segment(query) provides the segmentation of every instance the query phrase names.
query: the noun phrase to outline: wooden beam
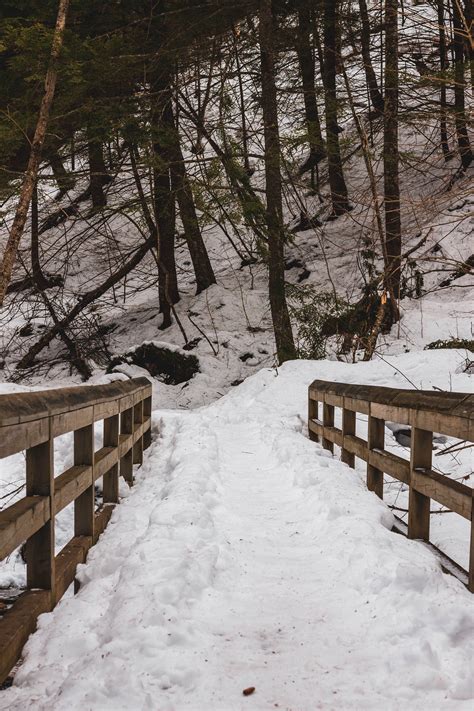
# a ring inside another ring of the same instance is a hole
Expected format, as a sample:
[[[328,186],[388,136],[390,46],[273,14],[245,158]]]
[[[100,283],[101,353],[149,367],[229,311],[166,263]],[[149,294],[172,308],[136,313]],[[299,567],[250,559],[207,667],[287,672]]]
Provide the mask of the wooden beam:
[[[128,448],[121,456],[120,463],[120,474],[130,486],[133,484],[133,449]],[[131,407],[120,414],[120,420],[121,440],[124,435],[127,436],[133,435],[134,429],[134,414],[133,407]]]
[[[75,501],[74,512],[74,530],[75,536],[90,536],[93,540],[94,534],[94,505],[95,501],[94,490],[94,426],[91,424],[74,432],[74,465],[87,465],[90,469],[90,479],[87,487]]]
[[[432,457],[432,432],[412,427],[411,446],[410,471],[411,471],[410,478],[408,528],[408,537],[429,541],[430,519],[430,498],[416,489],[413,484],[413,480],[417,469],[430,469]]]
[[[104,503],[117,503],[119,499],[119,479],[118,456],[119,428],[120,426],[119,416],[118,414],[104,420],[104,447],[113,447],[116,458],[113,465],[103,476],[103,499]]]
[[[341,460],[353,469],[355,466],[355,455],[344,446],[345,441],[348,436],[355,436],[356,428],[356,413],[343,407],[342,414],[342,439]]]
[[[384,451],[385,429],[385,421],[369,415],[368,424],[368,450],[378,449]],[[370,455],[367,465],[367,486],[369,490],[374,492],[379,498],[383,499],[383,470],[370,463]]]
[[[0,512],[0,560],[2,560],[11,553],[19,546],[43,527],[50,518],[50,510],[49,497],[43,496],[30,496],[21,499]]]
[[[55,523],[54,498],[54,441],[51,436],[48,441],[27,450],[26,455],[26,497],[33,496],[47,497],[49,512],[48,519],[40,529],[26,540],[27,588],[40,588],[51,591],[54,598],[55,574]]]

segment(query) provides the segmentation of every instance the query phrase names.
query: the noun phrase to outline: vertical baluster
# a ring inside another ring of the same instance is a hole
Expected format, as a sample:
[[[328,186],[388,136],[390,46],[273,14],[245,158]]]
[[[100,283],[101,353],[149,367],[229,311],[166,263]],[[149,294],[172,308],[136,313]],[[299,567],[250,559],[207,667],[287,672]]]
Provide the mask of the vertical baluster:
[[[55,590],[55,531],[54,488],[54,440],[51,436],[47,441],[31,448],[26,451],[26,496],[49,496],[49,503],[50,519],[32,536],[28,540],[26,544],[27,578],[27,587],[51,590],[52,605],[54,604]]]
[[[150,426],[144,434],[143,439],[143,450],[147,449],[151,444],[151,422],[152,404],[152,400],[151,396],[144,399],[144,421],[150,420]]]
[[[342,414],[342,424],[343,446],[341,450],[341,460],[353,469],[355,465],[355,455],[344,448],[344,438],[349,435],[355,435],[356,429],[356,413],[343,407]]]
[[[334,427],[334,406],[329,405],[324,400],[323,405],[323,427]],[[326,449],[332,452],[334,451],[334,444],[329,440],[325,438],[323,432],[322,446]]]
[[[472,592],[474,592],[474,498],[473,500],[472,510],[471,517],[471,522],[470,545],[470,553],[469,572],[469,576],[468,589]]]
[[[133,464],[142,464],[143,460],[143,437],[140,437],[134,445],[133,450]],[[143,399],[141,401],[135,404],[133,409],[134,427],[142,424],[143,420]]]
[[[369,415],[368,422],[368,449],[370,458],[370,450],[376,449],[384,451],[385,429],[385,421],[381,419]],[[369,490],[374,492],[379,498],[383,499],[383,472],[369,463],[367,465],[367,486]]]
[[[410,482],[409,499],[408,538],[429,540],[430,520],[430,498],[422,494],[415,489],[412,484],[413,474],[417,469],[430,469],[432,458],[432,432],[412,427],[411,438]]]
[[[133,484],[133,448],[130,448],[121,459],[120,464],[120,474],[130,486]],[[121,413],[120,417],[121,435],[130,435],[133,433],[134,413],[133,406]]]
[[[119,471],[118,462],[103,476],[103,503],[117,503],[119,499]],[[114,415],[104,420],[104,447],[118,447],[119,439],[119,415]]]
[[[312,399],[317,396],[311,395],[311,391],[309,391],[308,408],[308,423],[312,420],[317,420],[319,411],[319,404],[317,399]],[[319,442],[319,436],[308,428],[310,441]]]
[[[94,539],[94,515],[95,511],[94,470],[94,425],[91,424],[74,431],[74,465],[85,465],[90,466],[90,478],[88,488],[75,500],[74,515],[75,536],[87,536]]]

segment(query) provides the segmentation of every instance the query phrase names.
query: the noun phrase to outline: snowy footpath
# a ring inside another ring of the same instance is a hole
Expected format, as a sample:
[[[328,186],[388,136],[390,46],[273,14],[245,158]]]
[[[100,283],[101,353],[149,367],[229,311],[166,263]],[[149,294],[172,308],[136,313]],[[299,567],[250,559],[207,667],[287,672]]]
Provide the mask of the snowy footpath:
[[[363,478],[306,438],[306,385],[316,376],[328,377],[315,363],[289,363],[278,371],[262,370],[215,404],[190,412],[164,411],[154,413],[155,437],[133,491],[115,511],[110,525],[80,570],[81,592],[63,599],[54,612],[40,617],[38,632],[30,638],[13,688],[0,693],[1,710],[103,711],[169,711],[312,710],[319,709],[432,711],[473,709],[474,599],[456,579],[444,574],[429,548],[391,532],[392,516],[387,506],[366,490]],[[345,365],[352,380],[373,380],[373,371]],[[334,379],[341,378],[342,364],[331,364]],[[248,686],[256,689],[249,697],[242,693]]]

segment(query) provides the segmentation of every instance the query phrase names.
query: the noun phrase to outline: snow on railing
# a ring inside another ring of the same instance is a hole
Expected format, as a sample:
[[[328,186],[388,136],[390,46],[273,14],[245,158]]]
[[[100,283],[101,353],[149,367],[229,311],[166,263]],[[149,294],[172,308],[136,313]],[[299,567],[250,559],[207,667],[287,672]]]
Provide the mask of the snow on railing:
[[[409,538],[429,541],[430,525],[430,500],[432,499],[471,522],[469,573],[467,577],[467,588],[474,593],[474,520],[473,489],[432,469],[432,445],[433,431],[469,442],[474,442],[474,394],[410,390],[322,381],[316,380],[309,386],[308,428],[310,438],[314,441],[322,440],[322,446],[333,453],[335,444],[341,447],[341,460],[354,469],[356,456],[367,462],[367,487],[383,499],[383,473],[409,486],[408,523],[407,534]],[[411,427],[410,460],[405,460],[384,449],[386,420]],[[366,440],[356,435],[356,412],[368,417],[368,436]],[[342,429],[334,426],[334,407],[342,409]],[[319,419],[319,403],[323,403],[322,419]]]
[[[26,495],[0,512],[0,561],[26,542],[27,588],[4,613],[0,620],[0,684],[4,681],[19,658],[29,634],[34,631],[38,615],[51,610],[74,580],[77,565],[85,561],[87,553],[107,526],[114,506],[119,501],[119,473],[131,485],[133,481],[133,464],[142,463],[143,452],[151,443],[152,386],[145,377],[95,386],[83,386],[0,396],[0,459],[26,450]],[[55,516],[74,501],[74,538],[55,556]],[[73,432],[73,466],[55,477],[54,466],[54,437]],[[103,419],[103,447],[95,452],[94,437],[94,423]],[[103,481],[102,505],[95,511],[95,482],[102,477]]]

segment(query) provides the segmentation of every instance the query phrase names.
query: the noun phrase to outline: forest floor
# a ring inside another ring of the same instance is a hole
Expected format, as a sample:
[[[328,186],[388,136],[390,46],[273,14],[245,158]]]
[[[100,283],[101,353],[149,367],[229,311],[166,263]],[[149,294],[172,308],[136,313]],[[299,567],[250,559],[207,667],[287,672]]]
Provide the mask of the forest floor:
[[[393,517],[386,505],[365,488],[363,470],[353,471],[306,437],[306,386],[316,377],[402,386],[401,369],[415,382],[433,386],[445,382],[447,370],[456,390],[465,386],[468,376],[462,372],[460,351],[400,355],[387,361],[351,365],[326,361],[289,363],[277,370],[265,368],[213,404],[187,412],[164,410],[154,411],[154,438],[134,487],[115,510],[110,525],[79,570],[81,588],[77,596],[66,596],[52,613],[40,617],[38,632],[30,638],[12,688],[0,694],[1,710],[123,710],[198,711],[352,709],[472,709],[474,599],[456,579],[444,573],[429,547],[391,532]],[[242,695],[250,686],[256,689],[249,697]]]

